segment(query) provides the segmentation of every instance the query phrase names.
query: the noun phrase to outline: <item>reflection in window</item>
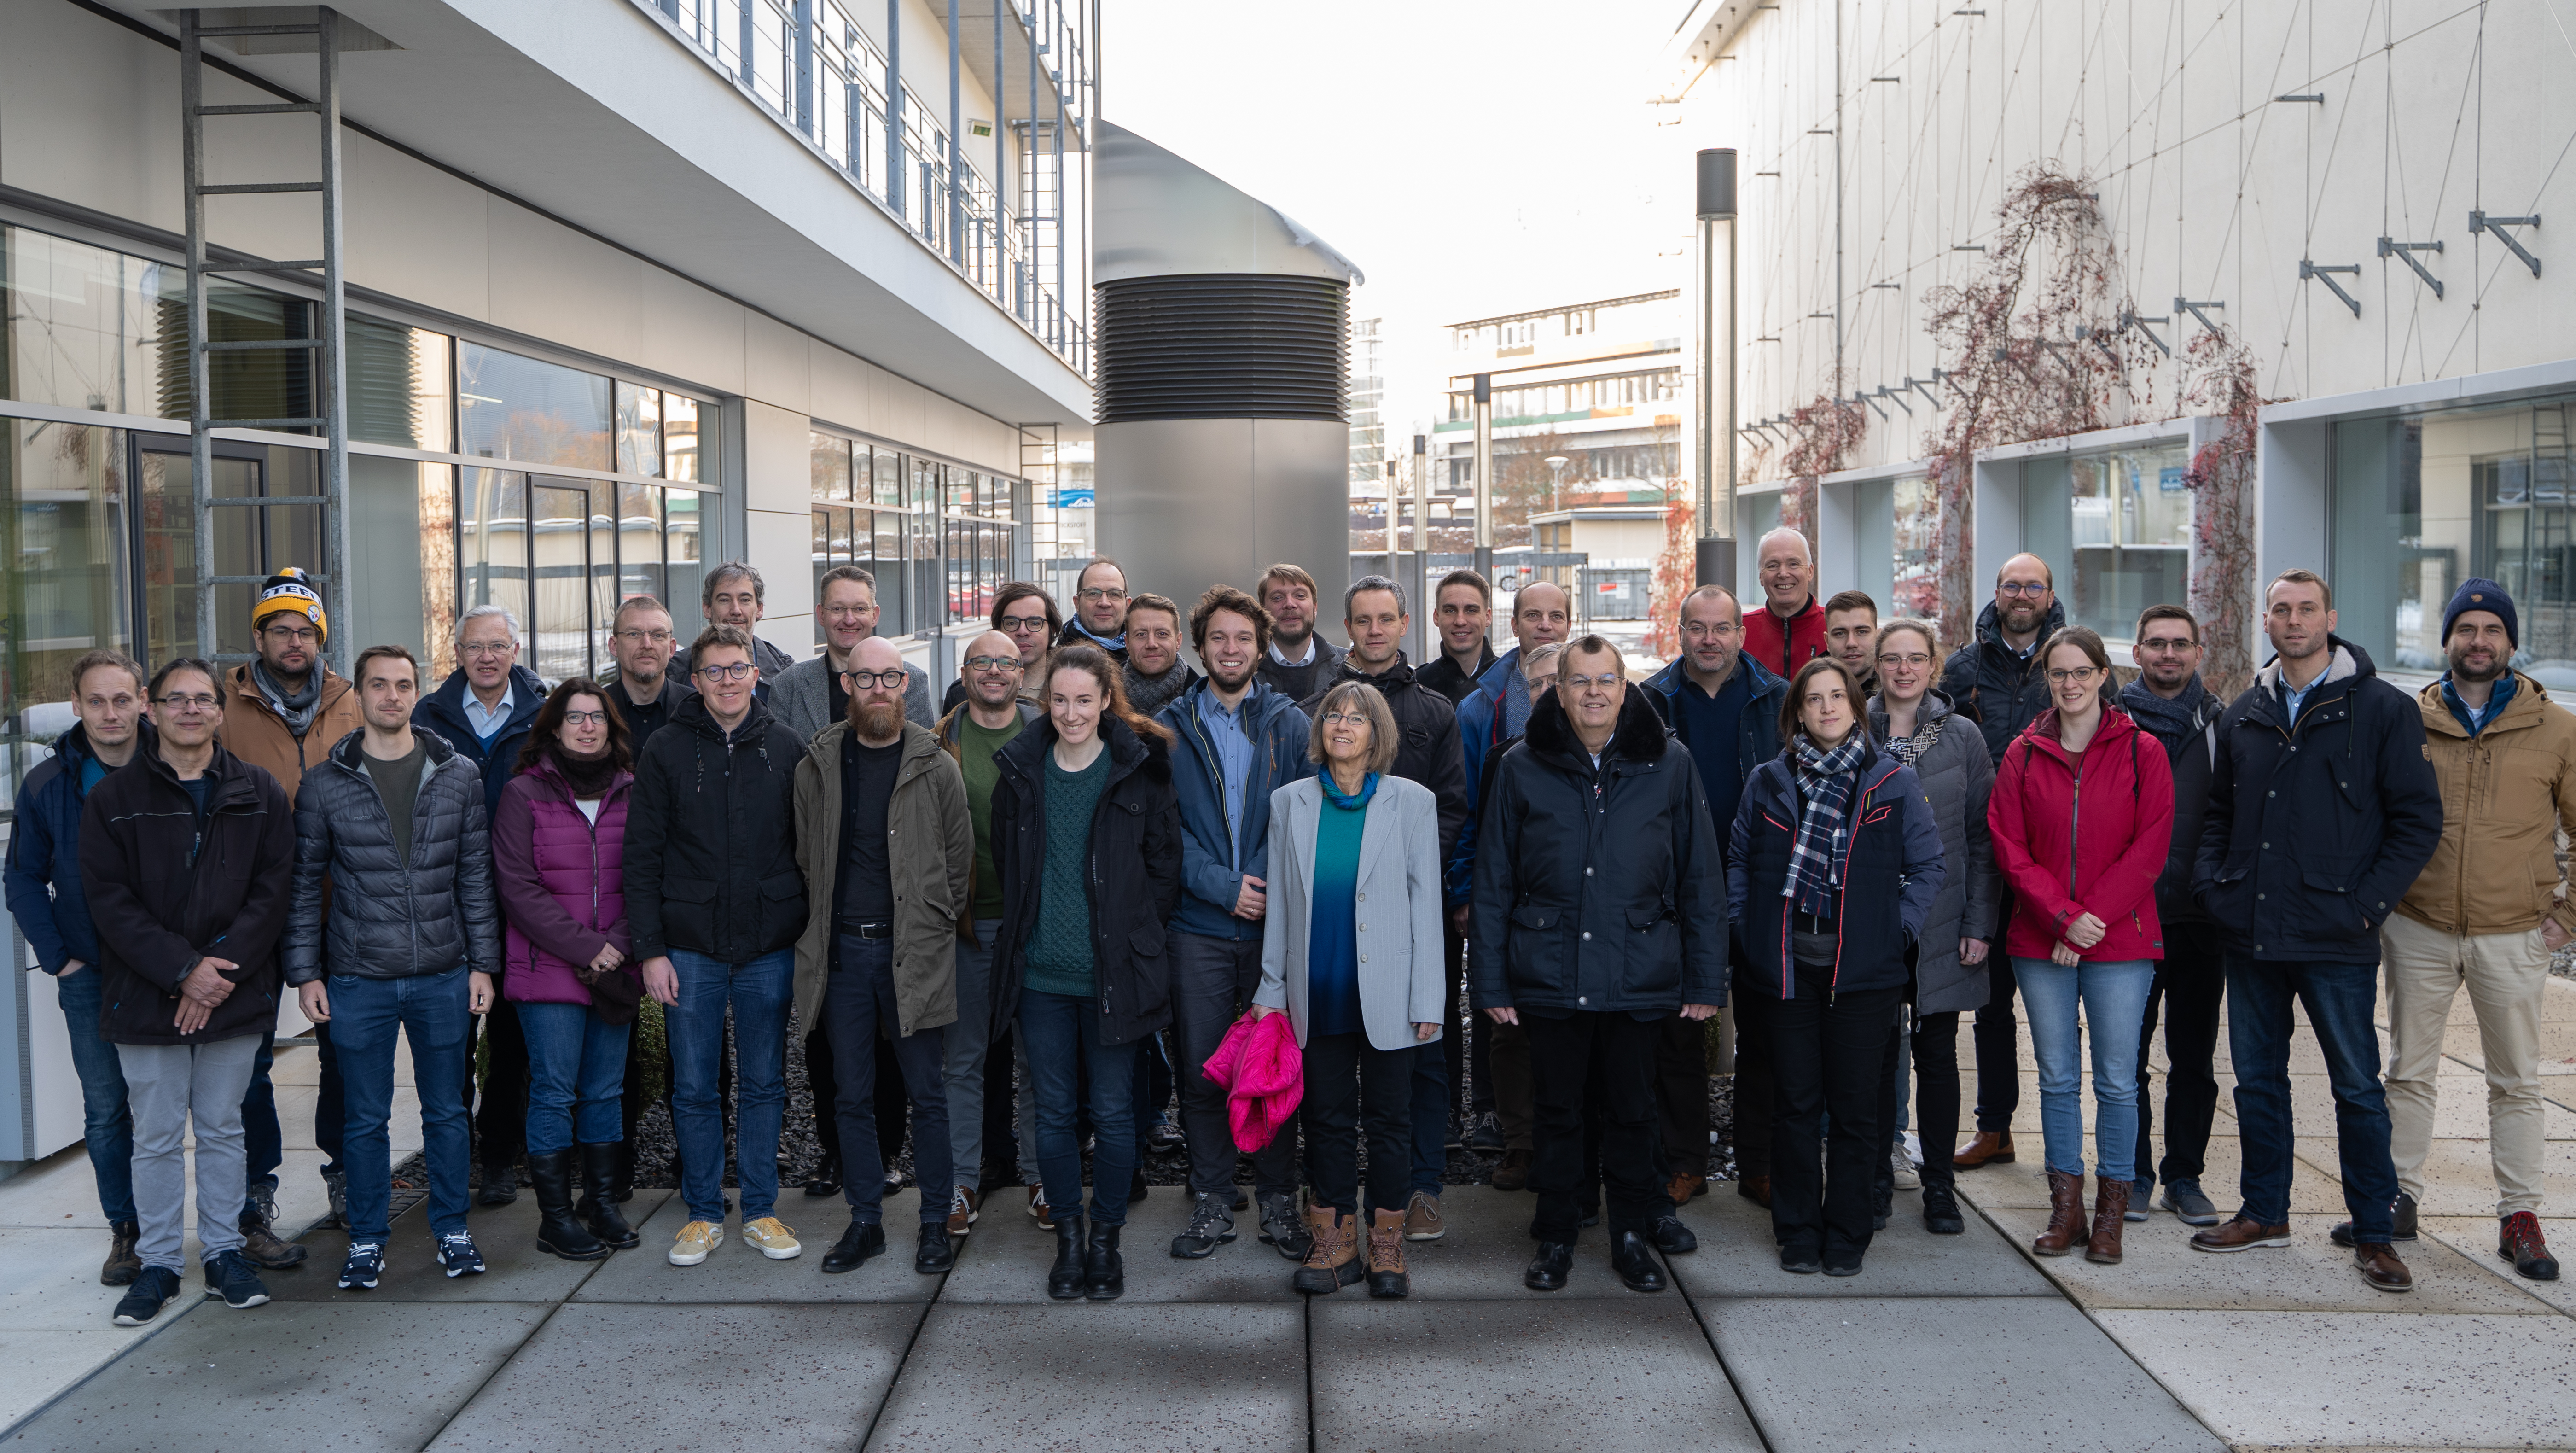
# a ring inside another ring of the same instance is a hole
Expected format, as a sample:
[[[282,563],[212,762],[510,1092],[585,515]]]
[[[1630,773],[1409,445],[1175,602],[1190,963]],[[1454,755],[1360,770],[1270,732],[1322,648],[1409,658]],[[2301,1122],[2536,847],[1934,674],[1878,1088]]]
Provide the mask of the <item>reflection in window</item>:
[[[658,478],[663,472],[664,461],[660,435],[662,391],[618,380],[615,388],[616,472]]]
[[[1912,476],[1892,482],[1893,525],[1890,617],[1937,619],[1940,609],[1940,585],[1934,557],[1939,519],[1938,496],[1929,477]]]
[[[451,448],[451,428],[449,388],[451,341],[445,336],[354,313],[348,317],[346,334],[351,438],[370,442],[442,452]]]
[[[663,399],[662,420],[664,463],[662,477],[678,482],[702,482],[709,476],[701,471],[701,415],[708,415],[711,423],[713,407],[682,395],[666,394]]]
[[[817,431],[811,434],[809,450],[812,499],[823,501],[848,502],[853,499],[852,444],[846,439]],[[859,456],[864,459],[863,445]]]
[[[2187,602],[2192,498],[2185,480],[2186,452],[2180,445],[2081,457],[2069,461],[2071,547],[2074,565],[2070,620],[2109,637],[2127,639],[2133,632],[2137,613],[2149,604]]]
[[[10,628],[0,631],[0,812],[15,800],[18,785],[53,739],[72,726],[70,664],[88,649],[134,650],[127,624],[129,580],[125,434],[101,428],[0,418],[0,558],[8,565],[0,580],[0,608]]]
[[[159,413],[159,350],[164,318],[159,306],[164,270],[160,264],[18,227],[0,227],[0,382],[0,395],[68,408],[144,414]]]
[[[465,455],[605,471],[611,468],[611,380],[476,344],[462,343],[458,348],[459,451]]]
[[[616,487],[618,496],[619,576],[616,598],[620,601],[645,594],[666,601],[663,555],[663,491],[650,486],[621,484]]]
[[[530,615],[529,572],[529,501],[526,475],[511,471],[467,467],[462,471],[457,528],[462,604],[466,608],[487,604],[499,604],[514,613],[524,635]]]
[[[873,489],[874,502],[881,507],[901,507],[904,475],[903,455],[884,449],[874,449],[872,453]]]
[[[318,349],[253,349],[215,352],[207,360],[211,415],[220,420],[311,418],[319,413],[314,382]],[[207,337],[212,342],[311,339],[314,304],[222,280],[209,279],[206,285]],[[169,345],[157,351],[159,414],[166,418],[190,418],[190,387],[186,347],[187,319],[184,272],[165,268],[160,279],[163,291],[158,304],[158,329]],[[287,432],[317,432],[309,426],[287,426]]]
[[[685,640],[693,638],[702,627],[703,530],[700,507],[704,497],[695,491],[674,489],[663,492],[667,520],[665,547],[668,591],[663,598],[673,618],[675,632]]]

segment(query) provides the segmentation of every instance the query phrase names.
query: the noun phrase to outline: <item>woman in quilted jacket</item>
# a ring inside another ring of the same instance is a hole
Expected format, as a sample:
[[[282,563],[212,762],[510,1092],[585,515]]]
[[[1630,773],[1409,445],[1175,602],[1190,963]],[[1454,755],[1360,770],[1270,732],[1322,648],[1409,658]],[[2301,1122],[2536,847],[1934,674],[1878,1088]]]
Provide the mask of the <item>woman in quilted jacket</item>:
[[[627,1043],[641,995],[624,908],[622,862],[632,759],[630,729],[597,684],[576,678],[558,685],[539,712],[492,825],[494,874],[506,925],[503,992],[517,1011],[529,1048],[530,1088],[526,1130],[531,1179],[541,1210],[538,1248],[571,1261],[596,1260],[639,1243],[614,1200]],[[576,1159],[583,1197],[577,1213],[573,1203]]]

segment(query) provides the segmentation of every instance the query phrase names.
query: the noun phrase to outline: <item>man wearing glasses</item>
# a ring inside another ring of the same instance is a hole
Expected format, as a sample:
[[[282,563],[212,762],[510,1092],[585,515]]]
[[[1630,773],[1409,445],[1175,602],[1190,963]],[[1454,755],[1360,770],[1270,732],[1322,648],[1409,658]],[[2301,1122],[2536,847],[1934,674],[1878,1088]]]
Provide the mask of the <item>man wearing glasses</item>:
[[[1122,664],[1126,658],[1124,620],[1129,594],[1122,566],[1104,557],[1091,560],[1077,577],[1075,617],[1066,624],[1062,642],[1082,641],[1093,644]]]
[[[759,694],[765,703],[770,687],[794,662],[783,649],[758,635],[757,626],[765,614],[765,581],[756,568],[737,559],[716,565],[707,570],[702,587],[702,614],[706,624],[735,626],[753,641],[753,663],[760,671],[762,684]],[[674,657],[672,669],[694,681],[686,649]]]
[[[992,630],[1008,637],[1023,667],[1018,685],[1019,700],[1038,707],[1039,665],[1064,627],[1057,605],[1044,589],[1028,581],[1009,581],[999,586],[990,617]],[[961,668],[961,676],[947,688],[940,709],[943,719],[967,701],[971,684]]]
[[[881,614],[875,577],[865,568],[843,564],[826,571],[818,581],[818,612],[826,638],[822,655],[787,666],[771,683],[770,707],[780,723],[807,741],[846,717],[850,695],[843,682],[859,643],[876,637]],[[935,724],[925,673],[907,666],[901,706],[906,719],[927,729]]]
[[[681,700],[691,693],[683,672],[672,668],[677,643],[668,607],[651,595],[638,595],[621,602],[613,619],[612,654],[616,669],[606,692],[630,729],[634,751],[638,757],[651,735],[667,723]]]

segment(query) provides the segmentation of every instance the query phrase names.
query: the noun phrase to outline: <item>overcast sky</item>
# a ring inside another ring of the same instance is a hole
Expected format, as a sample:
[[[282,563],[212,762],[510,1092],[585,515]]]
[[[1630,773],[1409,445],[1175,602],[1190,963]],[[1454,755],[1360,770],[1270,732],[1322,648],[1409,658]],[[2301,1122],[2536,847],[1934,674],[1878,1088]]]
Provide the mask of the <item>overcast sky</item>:
[[[1688,161],[1646,102],[1652,57],[1686,9],[1684,0],[1477,0],[1268,0],[1104,0],[1103,115],[1196,163],[1301,222],[1361,266],[1368,284],[1353,296],[1353,316],[1386,318],[1389,447],[1439,404],[1441,323],[1680,284],[1691,223]]]

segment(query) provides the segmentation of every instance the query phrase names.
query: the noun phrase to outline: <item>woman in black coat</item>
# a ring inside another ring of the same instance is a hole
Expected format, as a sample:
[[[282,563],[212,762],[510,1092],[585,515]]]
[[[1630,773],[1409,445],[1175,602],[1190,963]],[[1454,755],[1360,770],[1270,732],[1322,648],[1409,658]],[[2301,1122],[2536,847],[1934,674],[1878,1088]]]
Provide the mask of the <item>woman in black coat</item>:
[[[1181,834],[1169,758],[1170,733],[1127,706],[1119,666],[1096,648],[1075,643],[1048,657],[1043,716],[995,756],[998,773],[991,806],[992,853],[1001,878],[1003,908],[993,950],[995,1027],[1016,1023],[1031,1075],[1039,1165],[1059,1243],[1047,1290],[1055,1299],[1113,1300],[1124,1291],[1119,1244],[1135,1162],[1135,1060],[1144,1041],[1171,1020],[1166,926],[1180,892]],[[1088,1237],[1081,1196],[1078,1095],[1086,1077],[1095,1154]]]

